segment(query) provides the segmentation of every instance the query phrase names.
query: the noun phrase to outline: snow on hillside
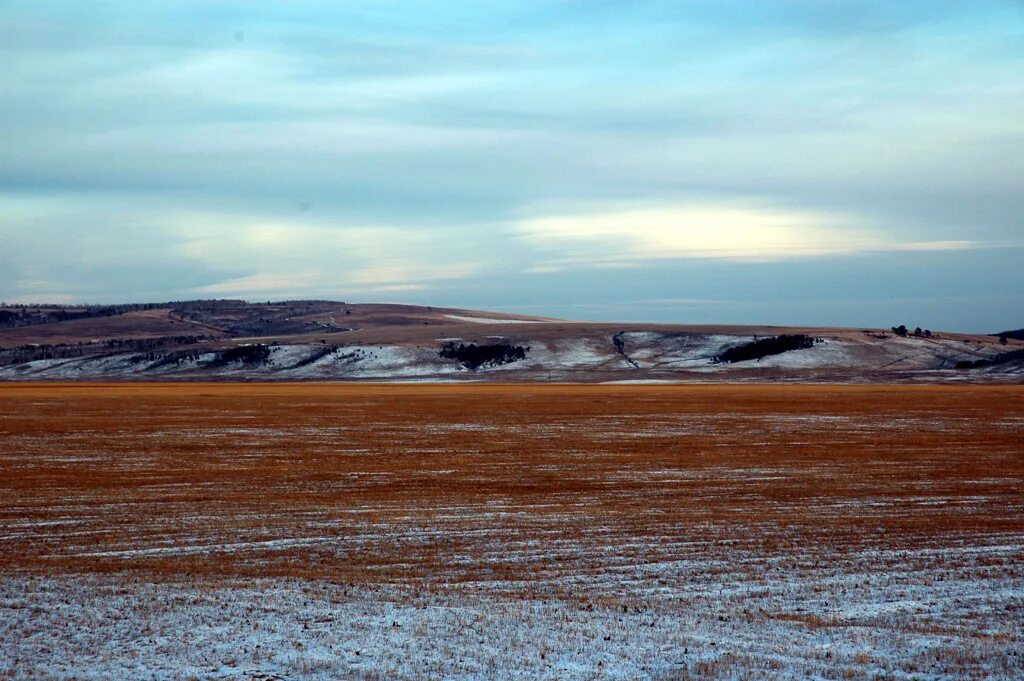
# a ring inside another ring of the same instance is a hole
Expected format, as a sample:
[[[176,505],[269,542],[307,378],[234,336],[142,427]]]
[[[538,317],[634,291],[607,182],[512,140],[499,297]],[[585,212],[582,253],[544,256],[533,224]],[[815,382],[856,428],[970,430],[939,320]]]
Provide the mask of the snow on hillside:
[[[713,358],[728,348],[744,344],[753,340],[752,336],[685,334],[654,332],[627,332],[620,335],[623,353],[641,369],[665,369],[714,370],[717,366],[712,364]]]
[[[444,316],[457,321],[484,324],[530,324],[543,323],[538,320],[499,319],[449,314]]]
[[[321,344],[272,345],[266,363],[218,362],[214,351],[170,363],[131,353],[113,353],[66,359],[47,359],[0,367],[0,379],[17,380],[50,379],[58,380],[163,377],[304,380],[409,380],[496,375],[507,379],[540,377],[560,371],[559,379],[584,378],[588,372],[649,372],[652,379],[663,379],[674,371],[713,375],[752,369],[768,369],[779,371],[825,370],[890,372],[952,370],[957,362],[995,355],[997,350],[958,340],[887,337],[883,340],[825,338],[808,348],[736,363],[714,363],[714,359],[726,350],[758,340],[756,336],[646,331],[629,331],[606,337],[589,336],[531,340],[529,335],[516,335],[515,340],[489,336],[482,342],[493,343],[507,342],[530,348],[524,359],[496,366],[482,366],[473,373],[454,360],[439,356],[440,343],[462,339],[443,339],[419,345],[406,344],[329,346]],[[986,368],[978,375],[1024,375],[1024,365]]]
[[[536,342],[525,341],[520,343],[530,348],[526,359],[513,363],[491,368],[490,370],[498,370],[506,372],[524,370],[556,370],[595,369],[605,367],[613,357],[610,351],[610,346],[587,339],[559,339],[558,341]]]

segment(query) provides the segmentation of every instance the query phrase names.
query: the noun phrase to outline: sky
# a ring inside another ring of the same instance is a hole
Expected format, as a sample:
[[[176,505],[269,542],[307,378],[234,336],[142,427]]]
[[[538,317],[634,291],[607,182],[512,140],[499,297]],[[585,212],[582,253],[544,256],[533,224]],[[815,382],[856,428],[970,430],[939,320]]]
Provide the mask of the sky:
[[[161,301],[211,297],[256,300],[311,298],[442,305],[592,320],[891,326],[989,332],[1024,327],[1024,2],[652,1],[375,2],[226,0],[128,1],[0,0],[0,300],[27,302]]]

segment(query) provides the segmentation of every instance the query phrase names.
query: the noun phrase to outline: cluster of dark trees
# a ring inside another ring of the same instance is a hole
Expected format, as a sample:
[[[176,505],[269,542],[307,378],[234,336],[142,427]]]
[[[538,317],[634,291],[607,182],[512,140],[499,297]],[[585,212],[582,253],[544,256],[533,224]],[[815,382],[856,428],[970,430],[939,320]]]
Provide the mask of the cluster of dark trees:
[[[902,337],[906,337],[910,335],[917,337],[931,338],[933,333],[929,330],[916,327],[911,333],[906,326],[901,324],[902,325],[891,327],[892,332],[896,335]]]
[[[529,351],[529,346],[523,346],[507,344],[490,344],[478,345],[471,343],[467,345],[460,343],[456,346],[453,342],[449,342],[442,347],[439,354],[443,358],[457,360],[468,369],[475,370],[482,366],[495,366],[509,363],[524,359]]]
[[[235,362],[240,362],[249,365],[254,365],[265,364],[269,362],[271,353],[271,347],[263,344],[255,344],[232,347],[218,352],[216,357],[207,365],[212,367],[217,366],[221,366]]]
[[[256,365],[267,364],[273,351],[273,347],[263,344],[239,346],[217,351],[212,359],[204,366],[211,367],[224,366],[231,363],[238,362],[248,365]],[[133,361],[137,362],[148,361],[152,362],[146,369],[154,369],[172,364],[177,366],[184,362],[197,361],[205,352],[199,348],[188,348],[164,353],[150,353],[133,357]]]
[[[759,339],[746,344],[730,348],[713,358],[713,363],[731,363],[754,360],[791,351],[811,348],[818,341],[814,338],[804,334],[791,334]]]
[[[955,366],[956,369],[972,369],[993,366],[1018,361],[1024,361],[1024,349],[1001,353],[988,359],[968,360],[959,361]]]

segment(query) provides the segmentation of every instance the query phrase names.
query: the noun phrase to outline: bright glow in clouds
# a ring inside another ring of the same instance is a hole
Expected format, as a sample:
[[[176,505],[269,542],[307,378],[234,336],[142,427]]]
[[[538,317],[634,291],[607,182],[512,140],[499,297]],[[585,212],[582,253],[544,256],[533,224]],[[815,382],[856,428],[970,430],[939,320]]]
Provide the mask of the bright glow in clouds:
[[[750,206],[733,207],[711,204],[681,204],[657,207],[621,208],[609,207],[598,212],[532,218],[518,224],[517,229],[531,243],[551,250],[572,253],[567,262],[627,262],[633,260],[685,258],[724,258],[746,260],[782,260],[806,257],[894,250],[952,250],[971,247],[967,240],[932,242],[895,242],[883,230],[843,227],[844,219],[835,216]]]

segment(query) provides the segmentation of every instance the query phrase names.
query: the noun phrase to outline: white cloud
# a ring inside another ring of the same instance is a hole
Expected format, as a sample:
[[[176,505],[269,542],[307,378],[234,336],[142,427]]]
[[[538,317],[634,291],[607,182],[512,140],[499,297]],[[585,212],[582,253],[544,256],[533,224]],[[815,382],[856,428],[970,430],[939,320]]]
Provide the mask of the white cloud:
[[[946,240],[944,241],[931,241],[911,242],[894,244],[887,250],[918,251],[939,251],[960,250],[975,247],[977,243],[966,240]]]
[[[857,220],[840,215],[762,205],[751,202],[716,203],[696,202],[646,206],[612,205],[580,212],[554,214],[522,220],[514,228],[529,244],[556,254],[544,267],[567,266],[580,263],[605,266],[622,266],[646,260],[681,258],[710,258],[769,261],[892,250],[950,250],[970,247],[972,242],[963,241],[901,242],[880,229],[857,225]]]

